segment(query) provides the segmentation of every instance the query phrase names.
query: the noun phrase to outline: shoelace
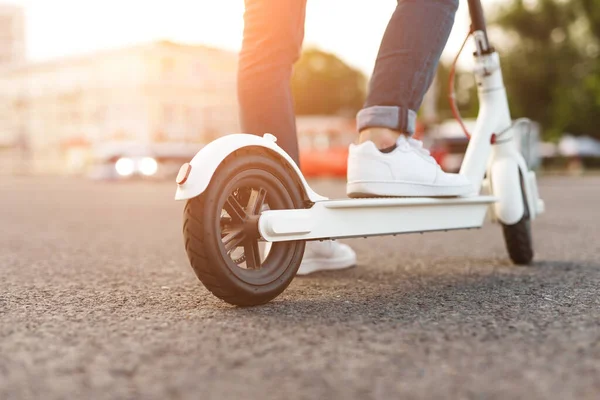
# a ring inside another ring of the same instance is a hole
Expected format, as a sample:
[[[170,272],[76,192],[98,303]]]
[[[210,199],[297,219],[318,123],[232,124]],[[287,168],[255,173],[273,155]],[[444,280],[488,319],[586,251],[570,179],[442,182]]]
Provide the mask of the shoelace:
[[[423,148],[423,142],[419,140],[412,138],[407,138],[403,136],[400,136],[397,142],[397,145],[401,146],[403,142],[404,143],[416,150],[418,152],[425,156],[433,159],[429,150]]]

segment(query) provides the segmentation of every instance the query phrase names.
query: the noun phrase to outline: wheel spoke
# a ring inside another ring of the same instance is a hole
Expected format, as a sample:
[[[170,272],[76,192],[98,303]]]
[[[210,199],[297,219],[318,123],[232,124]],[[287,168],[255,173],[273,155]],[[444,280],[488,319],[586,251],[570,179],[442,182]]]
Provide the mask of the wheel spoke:
[[[244,250],[246,258],[246,264],[248,269],[257,269],[261,267],[260,253],[258,244],[258,240],[248,240],[244,242]]]
[[[231,218],[226,211],[227,210],[222,210],[222,213],[220,218],[220,222],[221,226],[222,226],[233,223]]]
[[[227,251],[229,252],[239,246],[244,241],[245,237],[243,232],[243,228],[239,227],[241,228],[231,229],[223,233],[227,234],[221,239]]]
[[[252,192],[248,204],[247,211],[252,215],[259,215],[263,205],[266,197],[267,192],[263,187],[258,190],[252,190]]]
[[[238,222],[244,222],[247,215],[243,208],[238,201],[233,195],[229,195],[225,203],[224,207],[227,212],[234,221]]]

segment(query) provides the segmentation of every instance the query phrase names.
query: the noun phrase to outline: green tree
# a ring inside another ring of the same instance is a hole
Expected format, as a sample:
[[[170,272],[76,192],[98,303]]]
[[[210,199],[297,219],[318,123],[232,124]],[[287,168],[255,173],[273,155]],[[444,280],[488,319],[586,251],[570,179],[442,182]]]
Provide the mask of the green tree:
[[[362,107],[365,98],[366,80],[362,73],[350,67],[334,55],[315,49],[310,49],[303,52],[302,56],[295,66],[292,82],[292,89],[294,97],[296,114],[301,115],[330,115],[343,113],[354,114]]]
[[[597,127],[596,115],[600,114],[600,63],[598,59],[600,36],[600,3],[596,0],[538,0],[534,3],[521,0],[512,0],[501,9],[493,22],[508,34],[506,40],[494,44],[500,47],[504,76],[514,117],[528,117],[541,123],[544,128],[546,139],[555,139],[565,132],[578,135],[585,134],[600,137],[600,131]]]

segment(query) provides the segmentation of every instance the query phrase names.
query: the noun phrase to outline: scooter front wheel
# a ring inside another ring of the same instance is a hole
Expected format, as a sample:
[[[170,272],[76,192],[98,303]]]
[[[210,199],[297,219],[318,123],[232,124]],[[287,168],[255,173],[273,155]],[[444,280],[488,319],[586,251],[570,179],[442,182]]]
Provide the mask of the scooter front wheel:
[[[188,201],[185,208],[183,232],[186,250],[191,266],[204,286],[216,296],[233,305],[250,306],[263,304],[273,299],[286,289],[294,277],[301,263],[305,246],[305,241],[276,242],[272,245],[267,255],[261,254],[260,245],[262,241],[258,229],[258,220],[262,211],[269,210],[302,208],[304,202],[303,193],[287,164],[265,149],[254,147],[238,150],[222,162],[204,193]]]
[[[504,238],[509,255],[514,264],[521,265],[528,265],[532,262],[534,255],[530,214],[525,195],[523,193],[524,210],[524,214],[518,222],[512,225],[502,224]],[[524,189],[521,185],[521,192],[524,193]]]

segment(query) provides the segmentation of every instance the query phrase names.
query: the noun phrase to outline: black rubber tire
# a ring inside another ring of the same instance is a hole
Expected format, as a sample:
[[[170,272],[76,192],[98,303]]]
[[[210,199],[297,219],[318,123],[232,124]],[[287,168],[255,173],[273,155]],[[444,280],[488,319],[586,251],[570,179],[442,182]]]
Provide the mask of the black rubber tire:
[[[517,223],[510,225],[502,224],[504,238],[509,255],[514,264],[519,265],[528,265],[532,262],[534,255],[530,215],[523,187],[520,188],[523,194],[524,210],[524,215]]]
[[[226,201],[232,196],[237,183],[242,184],[250,182],[254,185],[262,185],[271,191],[267,193],[269,209],[292,209],[302,208],[304,204],[303,191],[294,178],[295,174],[287,164],[268,150],[258,147],[250,147],[236,151],[221,163],[204,193],[188,201],[185,208],[183,232],[185,247],[191,266],[199,279],[209,291],[219,298],[231,304],[239,306],[253,306],[267,303],[283,292],[294,278],[302,260],[305,247],[305,241],[283,242],[274,243],[268,256],[264,261],[257,260],[260,265],[257,269],[242,269],[235,262],[223,243],[222,219],[222,210]]]
[[[524,216],[520,221],[512,225],[502,225],[507,250],[512,261],[518,265],[528,265],[532,262],[534,255],[532,240],[530,220],[528,216]]]

